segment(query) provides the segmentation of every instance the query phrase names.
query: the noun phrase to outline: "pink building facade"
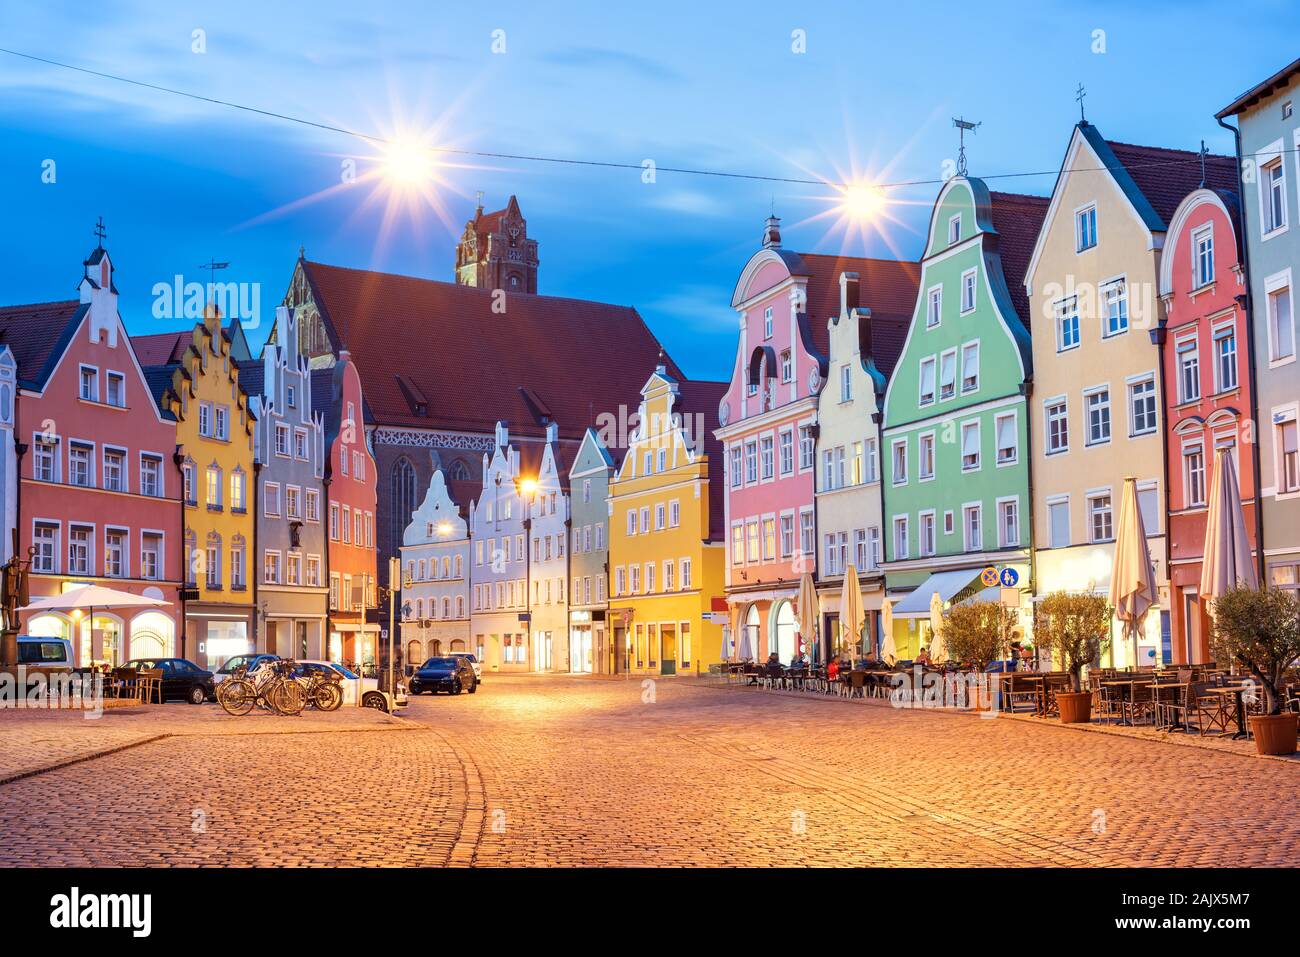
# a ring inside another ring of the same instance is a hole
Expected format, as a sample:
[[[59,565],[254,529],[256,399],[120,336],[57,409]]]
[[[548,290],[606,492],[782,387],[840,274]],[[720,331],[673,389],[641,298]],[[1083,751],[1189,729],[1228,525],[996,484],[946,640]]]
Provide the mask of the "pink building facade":
[[[70,638],[77,666],[116,664],[135,658],[178,656],[181,564],[181,509],[179,481],[173,460],[176,449],[175,422],[159,409],[118,313],[112,261],[101,245],[86,260],[77,300],[0,309],[0,334],[13,348],[18,362],[19,390],[16,425],[20,456],[18,531],[20,555],[32,554],[30,597],[52,596],[78,584],[92,584],[163,600],[166,606],[129,612],[96,609],[94,615],[47,613],[25,617],[24,634]]]
[[[815,569],[815,459],[817,395],[828,373],[824,342],[819,344],[817,332],[825,339],[825,317],[839,311],[839,287],[830,277],[834,268],[818,269],[824,257],[804,257],[781,248],[777,218],[767,222],[763,245],[743,268],[731,302],[738,314],[739,342],[729,387],[720,403],[717,436],[725,452],[725,514],[727,535],[726,588],[730,625],[724,644],[724,656],[762,660],[775,651],[785,662],[804,648],[797,632],[795,600],[801,575]]]
[[[1248,321],[1240,298],[1246,293],[1244,271],[1238,255],[1238,206],[1235,194],[1202,188],[1187,195],[1172,218],[1161,263],[1160,292],[1167,315],[1161,338],[1167,441],[1169,559],[1171,599],[1170,658],[1175,664],[1209,662],[1209,614],[1199,592],[1210,489],[1218,450],[1230,450],[1238,476],[1247,532],[1254,549],[1257,538],[1258,481],[1251,423],[1253,403],[1249,358]]]

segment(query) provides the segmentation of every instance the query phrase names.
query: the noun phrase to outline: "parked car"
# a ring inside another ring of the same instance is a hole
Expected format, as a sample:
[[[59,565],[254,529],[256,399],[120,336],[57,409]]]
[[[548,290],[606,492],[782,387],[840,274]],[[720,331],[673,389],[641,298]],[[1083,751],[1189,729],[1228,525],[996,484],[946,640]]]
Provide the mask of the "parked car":
[[[39,672],[70,672],[73,667],[73,655],[71,643],[68,639],[52,637],[33,637],[20,635],[17,639],[18,649],[18,664],[26,667],[28,673]]]
[[[279,660],[279,656],[270,654],[245,654],[230,657],[213,675],[214,684],[218,684],[231,676],[238,668],[246,666],[250,673],[268,661]]]
[[[196,706],[215,697],[215,683],[214,674],[185,659],[177,658],[161,659],[136,659],[126,662],[121,668],[139,671],[159,669],[162,673],[161,683],[163,700],[183,699]]]
[[[333,671],[340,676],[343,693],[343,707],[355,706],[359,695],[362,706],[376,709],[391,713],[397,708],[404,707],[407,703],[407,697],[399,683],[396,695],[380,690],[378,679],[361,677],[338,663],[320,660],[301,660],[297,662],[299,671],[304,674],[326,670]]]
[[[482,665],[475,653],[469,652],[451,652],[449,656],[465,658],[471,665],[474,672],[477,683],[482,684]]]
[[[412,694],[427,692],[435,694],[442,690],[454,695],[466,691],[472,694],[476,692],[478,684],[472,665],[463,656],[450,656],[428,658],[411,676],[409,687]]]

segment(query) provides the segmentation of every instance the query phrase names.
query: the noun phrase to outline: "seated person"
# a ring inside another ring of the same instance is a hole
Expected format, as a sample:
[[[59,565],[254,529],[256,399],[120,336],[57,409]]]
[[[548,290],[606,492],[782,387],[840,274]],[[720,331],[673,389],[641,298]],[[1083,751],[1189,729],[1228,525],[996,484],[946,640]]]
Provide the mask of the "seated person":
[[[923,647],[914,660],[914,663],[927,667],[931,665],[931,659],[927,648]]]

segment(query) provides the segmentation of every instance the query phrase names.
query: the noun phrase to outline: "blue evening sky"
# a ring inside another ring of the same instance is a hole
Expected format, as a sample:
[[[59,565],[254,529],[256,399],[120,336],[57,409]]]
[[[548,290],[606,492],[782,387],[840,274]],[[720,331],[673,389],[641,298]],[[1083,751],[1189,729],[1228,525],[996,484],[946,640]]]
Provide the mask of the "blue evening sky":
[[[934,180],[955,153],[954,114],[983,121],[969,145],[970,171],[978,175],[1056,170],[1078,112],[1074,88],[1086,85],[1088,117],[1112,140],[1228,152],[1232,141],[1212,120],[1218,108],[1298,55],[1300,27],[1292,2],[1216,2],[862,3],[374,2],[81,3],[47,0],[0,8],[0,46],[333,125],[413,137],[470,149],[826,179]],[[127,325],[136,334],[180,326],[153,316],[154,283],[206,279],[199,265],[214,257],[232,264],[222,279],[261,284],[262,327],[249,333],[256,347],[285,288],[300,243],[314,260],[450,280],[454,241],[480,189],[491,209],[516,192],[541,251],[540,291],[636,306],[691,376],[727,377],[736,340],[730,292],[774,202],[790,249],[916,258],[935,184],[889,191],[888,224],[845,228],[827,188],[662,173],[645,185],[639,171],[448,158],[430,202],[409,193],[396,197],[366,174],[377,169],[373,147],[348,137],[91,77],[0,54],[0,178],[5,227],[0,233],[0,305],[71,297],[99,214],[105,218]],[[994,188],[1046,193],[1051,174],[990,181]],[[342,163],[356,156],[359,181],[341,184]],[[794,30],[806,31],[806,53],[791,52]],[[195,30],[203,30],[206,52],[193,52]],[[497,30],[504,31],[504,52],[492,52]],[[41,181],[51,159],[56,181]]]

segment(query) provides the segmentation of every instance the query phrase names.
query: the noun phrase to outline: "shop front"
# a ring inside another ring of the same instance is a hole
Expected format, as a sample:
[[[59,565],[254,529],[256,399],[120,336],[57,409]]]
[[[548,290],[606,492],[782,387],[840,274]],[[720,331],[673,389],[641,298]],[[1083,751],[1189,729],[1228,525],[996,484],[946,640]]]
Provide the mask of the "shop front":
[[[186,607],[185,653],[181,656],[188,658],[200,667],[215,671],[232,656],[256,653],[251,610],[236,611],[227,606],[190,602]]]
[[[570,668],[573,673],[593,673],[596,669],[599,645],[603,644],[604,623],[593,621],[596,615],[603,617],[604,613],[587,610],[572,610],[570,615],[569,656]]]

